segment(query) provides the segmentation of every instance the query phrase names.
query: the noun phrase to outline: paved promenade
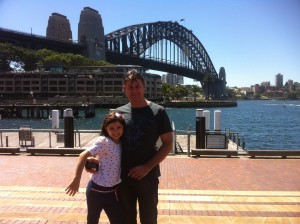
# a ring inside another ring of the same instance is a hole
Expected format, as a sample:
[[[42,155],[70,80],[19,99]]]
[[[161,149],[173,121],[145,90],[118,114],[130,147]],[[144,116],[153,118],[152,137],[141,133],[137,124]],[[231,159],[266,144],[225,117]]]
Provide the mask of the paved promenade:
[[[162,176],[160,180],[159,197],[159,223],[186,224],[216,223],[226,224],[245,223],[254,224],[277,223],[300,224],[300,159],[251,159],[247,157],[223,158],[194,158],[177,155],[171,156],[161,163]],[[67,196],[64,190],[73,177],[77,160],[77,156],[32,156],[26,153],[18,155],[0,155],[0,223],[44,224],[65,223],[85,223],[86,215],[85,187],[90,175],[84,172],[82,178],[80,192],[73,197]],[[99,223],[108,223],[107,216],[103,213]]]

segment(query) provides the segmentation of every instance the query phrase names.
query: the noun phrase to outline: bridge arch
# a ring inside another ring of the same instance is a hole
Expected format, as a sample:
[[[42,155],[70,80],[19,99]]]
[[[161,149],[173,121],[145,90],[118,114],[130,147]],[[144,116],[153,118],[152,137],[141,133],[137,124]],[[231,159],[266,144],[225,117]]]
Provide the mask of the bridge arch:
[[[189,77],[203,82],[203,77],[205,72],[208,72],[216,78],[218,78],[217,73],[209,56],[203,45],[190,29],[189,30],[177,22],[166,22],[158,21],[160,22],[138,24],[122,28],[105,35],[106,49],[107,53],[111,52],[120,55],[157,61],[176,66],[182,67],[199,74]]]

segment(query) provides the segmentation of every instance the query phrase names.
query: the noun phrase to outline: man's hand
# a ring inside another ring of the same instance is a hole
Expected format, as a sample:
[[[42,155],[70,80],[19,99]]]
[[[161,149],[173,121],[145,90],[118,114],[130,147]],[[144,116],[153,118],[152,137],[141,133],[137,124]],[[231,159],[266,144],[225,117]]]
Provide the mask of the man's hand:
[[[146,176],[150,171],[151,170],[148,166],[144,165],[142,165],[134,167],[129,171],[128,176],[133,178],[139,180]]]

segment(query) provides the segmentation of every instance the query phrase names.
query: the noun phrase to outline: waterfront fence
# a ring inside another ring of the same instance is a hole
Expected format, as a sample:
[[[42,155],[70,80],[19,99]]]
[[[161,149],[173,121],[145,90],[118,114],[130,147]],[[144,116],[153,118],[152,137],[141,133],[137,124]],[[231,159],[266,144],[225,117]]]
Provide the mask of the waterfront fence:
[[[15,143],[24,148],[28,147],[32,147],[36,145],[37,139],[38,137],[43,138],[43,143],[44,147],[55,147],[56,143],[64,143],[64,129],[35,129],[21,127],[17,129],[0,129],[0,147],[8,147]],[[173,154],[183,153],[187,153],[188,156],[190,156],[191,150],[196,148],[195,141],[196,135],[196,131],[188,130],[178,130],[174,129],[174,145]],[[245,145],[244,138],[239,136],[239,132],[227,131],[218,131],[217,134],[221,134],[226,136],[226,144],[231,144],[230,149],[238,150],[243,149]],[[74,147],[83,147],[82,140],[82,134],[98,134],[94,137],[97,137],[100,132],[99,130],[74,130]],[[213,134],[216,132],[210,131],[206,131],[206,135],[209,134]],[[43,135],[36,135],[39,134],[43,133]],[[93,143],[90,141],[89,145]],[[95,138],[91,140],[92,142]],[[15,142],[20,141],[17,143]]]
[[[18,129],[0,129],[0,143],[1,147],[10,147],[8,146],[12,144],[11,143],[16,141],[15,137],[18,136],[19,140],[19,145],[22,147],[35,146],[36,139],[34,135],[34,133],[47,133],[48,135],[48,146],[51,148],[53,145],[53,135],[51,134],[55,134],[57,138],[55,141],[60,142],[63,137],[64,133],[64,129],[30,129],[32,128],[26,129],[25,129],[21,127]],[[74,139],[75,147],[82,147],[81,140],[81,136],[83,133],[87,133],[100,134],[100,130],[74,130]],[[10,142],[8,136],[12,136],[12,142]],[[31,136],[31,139],[28,138],[28,136]],[[26,136],[26,138],[22,137]],[[45,137],[45,135],[42,136]]]

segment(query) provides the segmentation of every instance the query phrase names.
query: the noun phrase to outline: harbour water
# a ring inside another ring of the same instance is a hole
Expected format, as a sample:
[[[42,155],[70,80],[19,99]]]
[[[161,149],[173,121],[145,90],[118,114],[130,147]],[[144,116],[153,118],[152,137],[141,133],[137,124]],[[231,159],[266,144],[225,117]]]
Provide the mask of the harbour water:
[[[195,120],[196,109],[210,110],[210,130],[214,130],[214,110],[221,110],[221,127],[222,131],[229,130],[239,132],[240,136],[244,137],[246,144],[246,149],[300,149],[300,101],[284,101],[266,100],[260,101],[257,100],[253,101],[238,101],[238,107],[222,108],[167,108],[167,112],[174,123],[177,130],[195,130],[196,118]],[[4,119],[0,120],[0,129],[16,129],[25,125],[35,129],[51,129],[51,120],[47,119],[24,119]],[[104,116],[108,111],[108,109],[96,109],[96,116],[93,118],[74,118],[74,128],[80,130],[94,130],[99,129]],[[63,119],[60,119],[60,128],[63,128]]]

